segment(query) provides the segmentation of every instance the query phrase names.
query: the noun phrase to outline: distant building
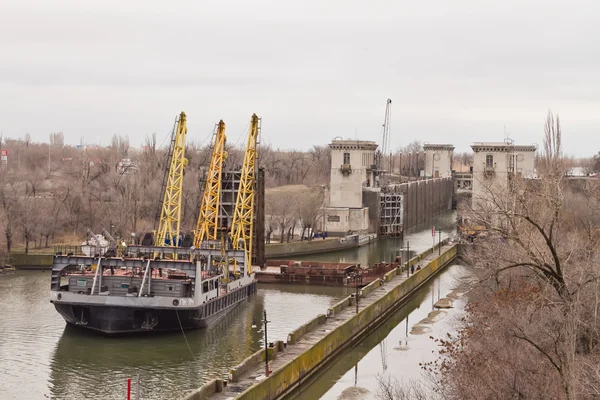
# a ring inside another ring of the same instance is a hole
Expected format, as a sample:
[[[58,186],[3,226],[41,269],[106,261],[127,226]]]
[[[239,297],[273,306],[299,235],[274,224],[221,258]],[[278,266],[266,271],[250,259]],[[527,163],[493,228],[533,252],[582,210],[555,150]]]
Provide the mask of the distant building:
[[[508,142],[476,142],[471,145],[474,152],[473,165],[473,208],[476,209],[485,201],[488,193],[487,188],[494,186],[501,187],[508,187],[508,182],[512,177],[535,178],[535,157],[537,149],[535,145],[518,145]]]
[[[423,148],[425,152],[425,169],[424,173],[425,177],[441,178],[452,177],[452,172],[453,156],[454,146],[449,144],[424,144]]]
[[[329,146],[331,150],[330,198],[330,207],[347,207],[358,208],[362,207],[362,187],[368,187],[377,186],[375,182],[376,177],[375,152],[378,146],[375,142],[370,141],[348,140],[333,140]]]
[[[369,208],[363,206],[363,188],[368,187],[378,186],[375,162],[375,152],[378,146],[375,142],[369,141],[334,139],[330,145],[332,162],[331,166],[329,200],[329,207],[325,208],[324,228],[327,232],[340,235],[350,232],[359,233],[368,231],[369,226]]]
[[[568,169],[565,174],[568,177],[584,177],[589,175],[585,170],[583,167],[575,167]]]
[[[137,170],[137,164],[130,159],[122,159],[118,162],[117,167],[117,172],[122,175],[128,173],[132,172]]]

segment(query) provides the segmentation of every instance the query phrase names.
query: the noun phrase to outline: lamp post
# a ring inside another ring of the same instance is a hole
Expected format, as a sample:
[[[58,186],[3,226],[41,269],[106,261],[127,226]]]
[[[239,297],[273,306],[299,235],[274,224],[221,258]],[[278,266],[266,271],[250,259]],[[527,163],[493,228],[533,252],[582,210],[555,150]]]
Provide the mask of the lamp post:
[[[399,155],[399,167],[400,183],[402,183],[403,168],[402,161],[402,153],[400,150]]]
[[[361,286],[362,282],[362,275],[357,271],[353,274],[355,289],[355,298],[356,314],[358,314],[359,310],[359,286]],[[360,269],[360,264],[358,266]]]
[[[410,243],[411,242],[407,241],[407,246],[405,247],[401,247],[399,250],[403,252],[406,251],[407,257],[406,255],[406,259],[405,266],[406,264],[407,277],[411,276],[410,275],[409,263],[410,259]]]
[[[269,376],[270,373],[268,365],[268,342],[267,329],[267,325],[270,321],[267,320],[267,314],[265,309],[263,312],[263,319],[262,323],[264,324],[265,344],[265,376]],[[257,324],[253,319],[252,324],[252,328],[255,329],[257,328]]]

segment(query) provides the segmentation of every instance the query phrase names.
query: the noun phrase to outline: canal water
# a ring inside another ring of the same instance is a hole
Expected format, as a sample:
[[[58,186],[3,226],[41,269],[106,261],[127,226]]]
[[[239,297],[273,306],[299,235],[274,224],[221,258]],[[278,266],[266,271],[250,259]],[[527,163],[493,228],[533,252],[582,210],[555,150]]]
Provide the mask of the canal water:
[[[433,303],[446,296],[457,287],[460,277],[464,275],[464,268],[458,265],[451,265],[428,283],[404,305],[397,310],[387,321],[368,335],[356,346],[347,350],[331,364],[327,367],[326,372],[319,375],[302,385],[302,390],[286,398],[286,400],[314,399],[331,400],[345,399],[362,400],[378,399],[379,379],[398,380],[399,384],[407,385],[416,382],[427,384],[427,380],[419,364],[434,361],[438,356],[439,348],[434,341],[435,338],[445,338],[448,333],[455,334],[464,310],[464,303],[461,299],[454,302],[454,308],[445,311],[442,319],[428,326],[430,330],[417,334],[411,333],[412,327],[428,316],[433,309]]]
[[[107,338],[68,327],[49,301],[50,271],[20,271],[0,278],[0,399],[124,399],[127,378],[139,375],[144,399],[174,399],[186,390],[196,388],[209,379],[226,376],[230,367],[237,364],[264,345],[264,331],[260,325],[253,330],[252,321],[262,321],[263,309],[268,311],[268,341],[285,340],[288,333],[348,295],[350,291],[346,288],[293,285],[259,285],[257,295],[214,325],[206,329],[140,337]],[[389,260],[396,250],[410,241],[411,253],[423,251],[432,244],[431,227],[408,235],[404,239],[386,239],[358,249],[310,257],[314,260],[334,260],[365,263]],[[316,381],[311,387],[316,397],[301,398],[337,398],[336,392],[346,387],[348,371],[360,360],[359,367],[369,368],[370,351],[367,343],[361,351],[366,354],[352,362],[343,357],[334,366],[336,372],[327,376],[338,376],[339,380]],[[454,214],[446,214],[438,220],[444,235],[451,231]],[[368,382],[370,373],[360,375],[361,382],[366,388],[374,386]],[[415,297],[426,296],[427,288]],[[393,353],[394,345],[389,344],[389,351]]]

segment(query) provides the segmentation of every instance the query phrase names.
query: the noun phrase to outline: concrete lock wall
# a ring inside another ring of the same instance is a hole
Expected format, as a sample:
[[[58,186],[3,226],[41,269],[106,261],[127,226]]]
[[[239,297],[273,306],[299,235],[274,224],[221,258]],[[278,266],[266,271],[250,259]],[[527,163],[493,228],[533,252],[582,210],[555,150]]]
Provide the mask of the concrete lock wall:
[[[338,314],[346,308],[346,307],[354,305],[354,298],[353,296],[349,296],[337,303],[335,305],[328,309],[327,314],[328,317],[332,317]]]
[[[452,178],[443,178],[439,179],[430,179],[405,183],[400,185],[400,190],[403,194],[404,200],[404,228],[405,230],[422,226],[427,223],[440,214],[450,209],[453,191],[453,187]]]
[[[181,400],[207,400],[208,398],[216,393],[222,392],[223,388],[223,381],[220,379],[215,379],[208,382],[198,389],[181,398]]]
[[[381,286],[381,279],[378,278],[372,282],[364,287],[360,290],[360,297],[364,297],[367,296],[375,290]]]
[[[310,241],[306,241],[290,243],[279,243],[269,244],[265,246],[265,257],[268,259],[274,259],[283,258],[296,255],[311,254],[340,250],[348,248],[357,247],[359,243],[351,241],[342,241],[333,239],[323,240],[319,238],[316,238]]]
[[[310,332],[318,328],[318,326],[323,325],[327,321],[327,317],[323,314],[319,314],[318,316],[306,323],[302,325],[298,328],[289,334],[287,339],[287,343],[290,344],[296,343],[301,337]]]
[[[380,222],[381,217],[380,216],[380,198],[381,194],[379,190],[376,190],[372,188],[363,188],[362,197],[363,201],[363,205],[368,208],[369,230],[372,232],[379,232]]]
[[[385,318],[389,312],[393,311],[393,306],[406,296],[418,288],[441,268],[455,257],[457,253],[457,246],[455,245],[389,292],[333,330],[311,347],[275,371],[266,379],[249,388],[239,395],[236,399],[253,400],[268,400],[275,399],[295,386],[302,380],[309,377],[313,373],[326,361],[362,334],[376,322]]]
[[[229,373],[229,382],[238,382],[241,376],[261,363],[265,362],[265,349],[261,349],[256,352],[247,358],[239,364],[231,369]],[[284,349],[284,345],[283,341],[275,341],[274,346],[268,348],[269,360],[274,360],[277,356],[278,353]]]

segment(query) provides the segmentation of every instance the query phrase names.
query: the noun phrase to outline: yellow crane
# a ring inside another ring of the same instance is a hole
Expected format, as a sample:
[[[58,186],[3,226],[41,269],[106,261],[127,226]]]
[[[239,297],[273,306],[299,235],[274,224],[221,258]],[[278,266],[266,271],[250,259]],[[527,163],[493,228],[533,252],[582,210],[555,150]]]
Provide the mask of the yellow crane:
[[[194,244],[196,248],[200,247],[203,241],[210,240],[217,240],[218,230],[218,220],[220,200],[221,182],[223,162],[227,157],[225,150],[226,135],[225,134],[225,123],[221,120],[218,125],[215,137],[213,151],[208,172],[196,229],[194,237]]]
[[[253,113],[251,120],[240,180],[239,189],[237,195],[230,235],[233,248],[237,250],[244,249],[246,254],[246,263],[249,274],[251,271],[254,217],[256,168],[256,164],[258,137],[260,132],[260,119]]]
[[[186,118],[186,114],[181,112],[173,135],[169,154],[170,158],[168,174],[166,179],[159,223],[155,236],[155,246],[177,246],[180,232],[182,193],[184,168],[187,164],[187,160],[185,157],[185,137],[187,133]]]

